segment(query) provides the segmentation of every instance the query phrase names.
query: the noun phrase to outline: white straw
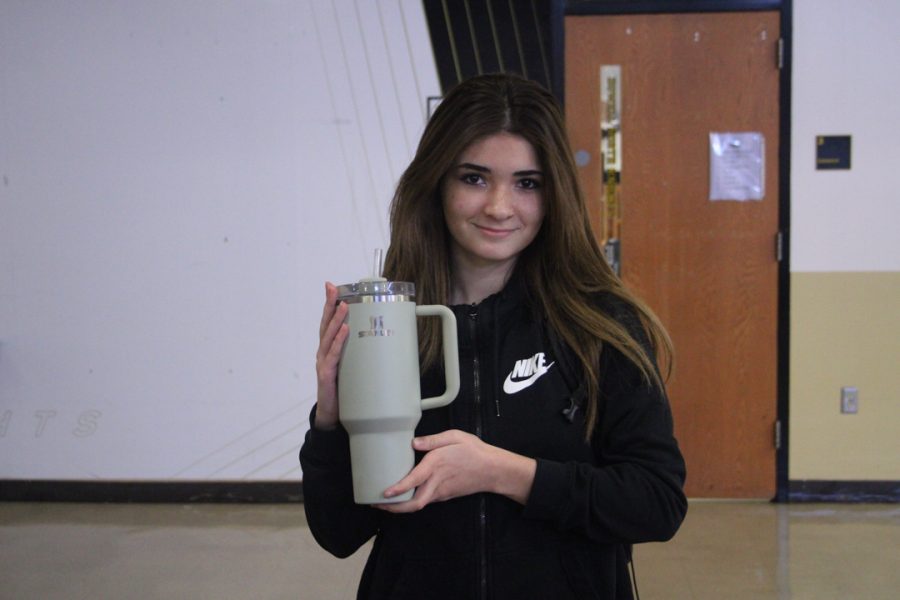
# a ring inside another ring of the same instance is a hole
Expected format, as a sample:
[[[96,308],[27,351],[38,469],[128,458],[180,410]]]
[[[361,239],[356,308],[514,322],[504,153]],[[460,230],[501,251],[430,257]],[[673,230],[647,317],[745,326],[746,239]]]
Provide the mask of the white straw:
[[[383,265],[383,251],[380,247],[375,250],[374,261],[374,270],[373,277],[378,278],[382,277]]]

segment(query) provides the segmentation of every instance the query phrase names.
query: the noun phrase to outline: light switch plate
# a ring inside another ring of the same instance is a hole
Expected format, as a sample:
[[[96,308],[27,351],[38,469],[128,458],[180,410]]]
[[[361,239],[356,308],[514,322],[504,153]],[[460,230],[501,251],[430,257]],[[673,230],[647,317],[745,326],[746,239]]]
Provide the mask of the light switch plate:
[[[858,414],[858,405],[859,399],[857,387],[841,387],[841,414]]]

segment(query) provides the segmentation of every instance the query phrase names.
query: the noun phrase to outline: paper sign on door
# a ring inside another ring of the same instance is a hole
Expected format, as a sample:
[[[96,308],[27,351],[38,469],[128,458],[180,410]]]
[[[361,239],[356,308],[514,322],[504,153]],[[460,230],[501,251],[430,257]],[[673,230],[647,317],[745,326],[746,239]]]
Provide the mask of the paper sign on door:
[[[765,163],[764,159],[765,143],[763,134],[756,132],[711,132],[709,136],[710,142],[710,190],[709,199],[713,201],[727,200],[738,201],[763,200],[765,193]]]

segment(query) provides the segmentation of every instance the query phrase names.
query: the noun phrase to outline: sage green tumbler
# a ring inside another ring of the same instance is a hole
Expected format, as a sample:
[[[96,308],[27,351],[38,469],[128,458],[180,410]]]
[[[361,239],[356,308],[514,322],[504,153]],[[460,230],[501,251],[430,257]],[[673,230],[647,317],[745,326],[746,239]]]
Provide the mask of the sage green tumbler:
[[[348,304],[349,335],[342,351],[338,375],[339,419],[349,435],[354,498],[357,504],[400,502],[411,499],[414,490],[389,499],[384,497],[384,491],[407,475],[414,466],[412,439],[423,410],[447,405],[454,400],[459,390],[459,366],[455,316],[448,307],[440,305],[416,306],[414,283],[388,281],[382,278],[372,278],[338,287],[339,299]],[[446,389],[441,396],[421,399],[417,317],[439,317],[442,322],[442,343]]]

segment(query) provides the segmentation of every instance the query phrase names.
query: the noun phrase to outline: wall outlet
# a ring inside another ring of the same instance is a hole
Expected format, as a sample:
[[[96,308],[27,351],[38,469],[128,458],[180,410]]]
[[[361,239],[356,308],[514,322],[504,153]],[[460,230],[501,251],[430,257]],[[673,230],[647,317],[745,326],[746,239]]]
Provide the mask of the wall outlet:
[[[858,410],[858,405],[859,399],[857,387],[841,387],[841,414],[857,414]]]

